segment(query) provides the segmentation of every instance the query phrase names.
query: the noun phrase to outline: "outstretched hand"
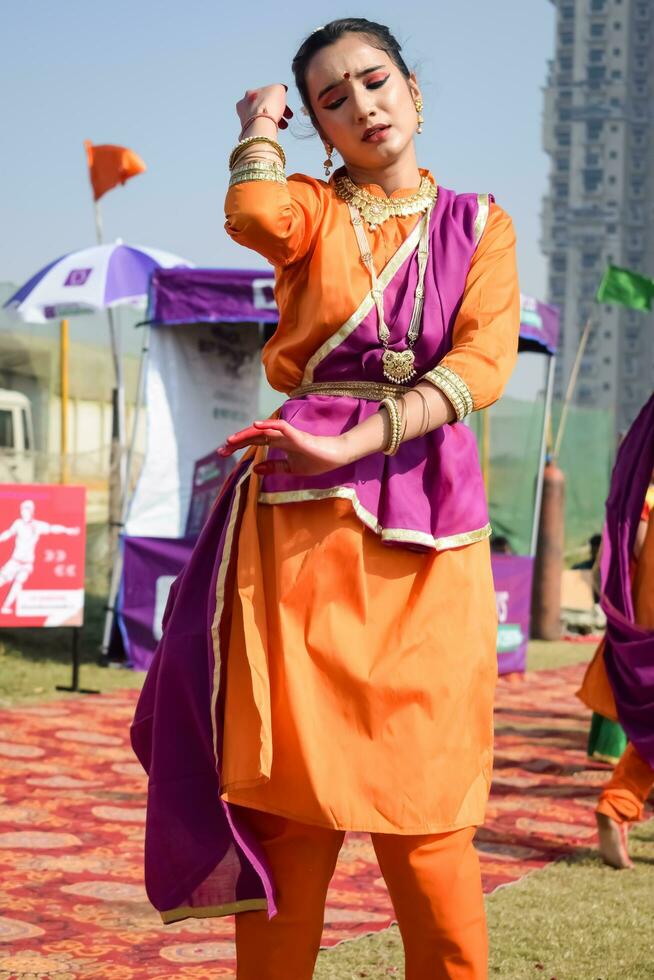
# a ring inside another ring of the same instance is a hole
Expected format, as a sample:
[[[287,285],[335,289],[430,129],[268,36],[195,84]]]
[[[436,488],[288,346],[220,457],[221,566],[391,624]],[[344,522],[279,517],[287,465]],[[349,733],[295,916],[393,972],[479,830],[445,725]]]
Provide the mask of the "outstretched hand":
[[[221,457],[228,457],[239,450],[252,446],[269,446],[282,451],[285,455],[279,459],[266,460],[254,466],[254,471],[260,475],[289,474],[308,476],[318,475],[343,466],[351,461],[344,436],[316,436],[298,429],[281,419],[271,419],[264,421],[255,421],[253,425],[228,437],[227,442],[216,451]]]

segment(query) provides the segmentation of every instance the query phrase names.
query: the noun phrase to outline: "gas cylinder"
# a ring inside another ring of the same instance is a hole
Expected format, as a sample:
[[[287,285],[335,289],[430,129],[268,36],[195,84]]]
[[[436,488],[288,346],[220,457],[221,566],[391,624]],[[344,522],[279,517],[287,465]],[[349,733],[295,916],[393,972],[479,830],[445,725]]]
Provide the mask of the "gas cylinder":
[[[535,559],[532,592],[531,633],[533,638],[553,641],[561,638],[561,586],[564,561],[564,532],[565,476],[554,461],[549,461],[544,470],[542,502],[537,547]]]

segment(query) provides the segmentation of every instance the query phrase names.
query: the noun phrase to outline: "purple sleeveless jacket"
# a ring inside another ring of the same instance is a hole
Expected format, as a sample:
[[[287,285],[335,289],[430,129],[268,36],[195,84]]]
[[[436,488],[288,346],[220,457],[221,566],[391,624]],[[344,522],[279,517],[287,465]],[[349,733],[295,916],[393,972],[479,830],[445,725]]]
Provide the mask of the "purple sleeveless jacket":
[[[281,474],[265,477],[259,501],[272,504],[335,497],[350,499],[359,518],[389,544],[439,550],[459,546],[489,536],[488,514],[475,437],[464,424],[452,423],[402,445],[396,457],[375,453],[353,464],[317,477],[303,478]],[[452,348],[453,326],[462,301],[467,276],[488,210],[488,195],[458,194],[441,187],[430,221],[428,261],[421,332],[414,346],[417,379],[435,367]],[[315,382],[384,381],[377,312],[370,292],[353,316],[315,353],[306,366],[302,384]],[[379,277],[384,290],[384,314],[391,333],[389,348],[405,351],[418,275],[418,225]],[[312,394],[287,400],[280,415],[294,426],[317,435],[337,435],[355,426],[377,410],[378,404],[351,397]]]

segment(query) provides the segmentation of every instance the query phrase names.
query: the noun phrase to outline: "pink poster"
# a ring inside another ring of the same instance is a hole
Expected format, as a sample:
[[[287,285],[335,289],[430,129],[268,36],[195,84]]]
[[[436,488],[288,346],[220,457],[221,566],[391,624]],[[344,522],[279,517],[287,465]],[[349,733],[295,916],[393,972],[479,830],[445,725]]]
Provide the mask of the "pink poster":
[[[84,609],[85,540],[85,487],[36,484],[1,484],[0,489],[0,627],[50,627],[82,625]]]

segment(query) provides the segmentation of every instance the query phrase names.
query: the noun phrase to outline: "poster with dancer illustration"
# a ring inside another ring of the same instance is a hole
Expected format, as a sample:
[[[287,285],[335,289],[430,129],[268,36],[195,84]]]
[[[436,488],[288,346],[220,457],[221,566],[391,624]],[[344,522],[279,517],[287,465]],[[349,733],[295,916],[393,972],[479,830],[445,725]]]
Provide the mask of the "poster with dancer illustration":
[[[1,484],[0,489],[0,627],[50,627],[82,625],[84,609],[85,538],[85,487],[36,484]]]

